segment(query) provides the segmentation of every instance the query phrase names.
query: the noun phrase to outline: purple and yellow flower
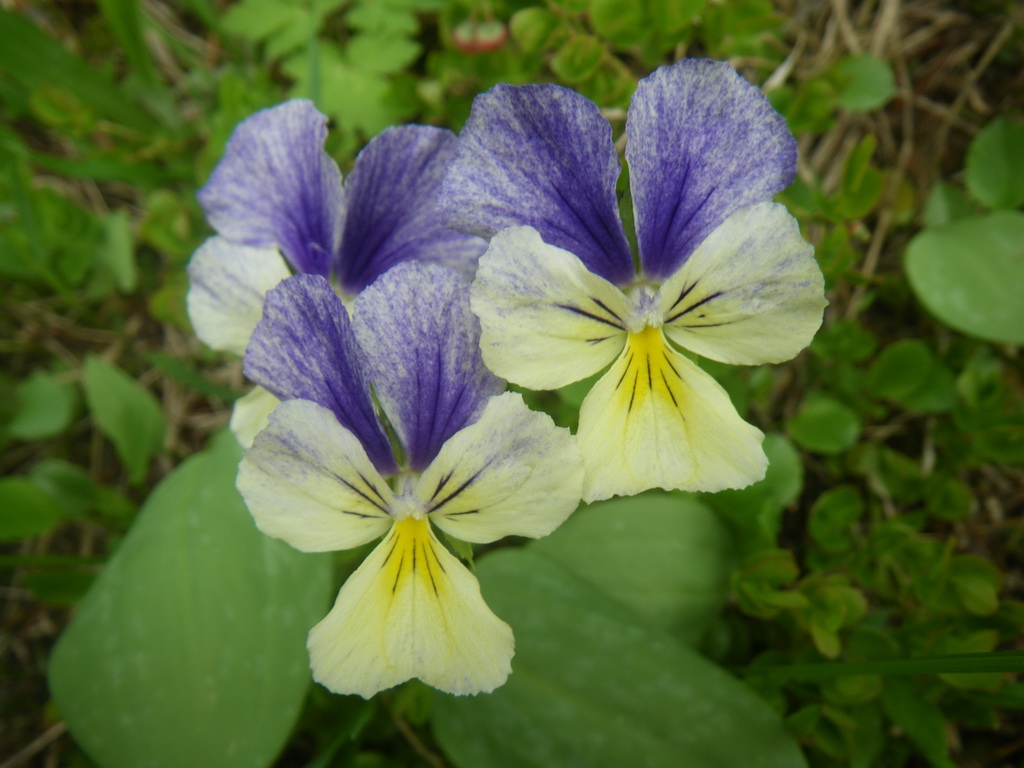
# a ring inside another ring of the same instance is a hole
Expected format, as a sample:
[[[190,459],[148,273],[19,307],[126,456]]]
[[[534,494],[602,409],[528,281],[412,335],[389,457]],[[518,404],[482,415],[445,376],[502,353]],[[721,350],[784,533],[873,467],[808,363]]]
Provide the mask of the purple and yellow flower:
[[[258,112],[238,125],[230,138],[223,158],[198,196],[207,218],[217,233],[195,252],[188,269],[191,282],[187,307],[197,335],[212,348],[243,355],[250,336],[260,318],[265,293],[294,272],[326,277],[341,296],[351,299],[391,267],[408,260],[444,263],[470,278],[485,244],[481,239],[444,228],[437,215],[436,199],[444,172],[454,150],[455,137],[449,130],[413,124],[385,130],[363,148],[344,184],[337,165],[324,151],[328,120],[307,100],[295,100]],[[238,402],[231,426],[247,446],[278,401],[258,387]]]
[[[414,677],[454,695],[493,690],[507,679],[514,648],[511,629],[484,604],[476,579],[440,541],[433,528],[466,542],[485,543],[509,535],[540,537],[554,530],[579,504],[583,470],[574,438],[545,415],[533,412],[482,364],[479,348],[479,325],[469,308],[469,285],[453,271],[440,265],[411,262],[393,268],[360,293],[348,311],[323,275],[292,276],[267,294],[263,317],[252,336],[245,359],[246,376],[283,400],[242,460],[237,485],[259,528],[303,551],[336,551],[383,539],[342,587],[332,611],[310,632],[308,642],[314,678],[333,691],[368,696]]]
[[[441,207],[452,227],[492,239],[479,265],[472,293],[472,309],[481,319],[483,360],[498,375],[533,390],[559,388],[607,369],[583,400],[577,435],[586,468],[584,498],[588,501],[655,488],[709,491],[745,486],[762,478],[768,462],[761,447],[763,433],[740,418],[724,389],[680,350],[730,364],[752,365],[787,361],[807,345],[820,324],[825,303],[822,274],[794,219],[770,198],[789,184],[795,175],[796,145],[784,121],[761,94],[727,63],[686,59],[641,79],[628,111],[626,150],[638,253],[635,260],[619,214],[616,185],[621,170],[610,127],[594,104],[572,91],[555,85],[499,86],[476,98],[442,191]]]

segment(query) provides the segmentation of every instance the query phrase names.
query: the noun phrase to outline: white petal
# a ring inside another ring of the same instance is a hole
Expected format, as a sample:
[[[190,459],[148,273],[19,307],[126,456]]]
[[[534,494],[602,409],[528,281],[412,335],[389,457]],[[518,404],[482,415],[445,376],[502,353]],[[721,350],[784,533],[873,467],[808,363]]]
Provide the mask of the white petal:
[[[711,377],[669,346],[658,328],[648,328],[638,334],[632,334],[622,355],[587,395],[580,412],[578,439],[585,466],[584,500],[591,501],[617,495],[630,495],[655,487],[693,491],[715,491],[746,486],[763,478],[768,463],[761,446],[764,434],[740,418],[724,390]]]
[[[235,402],[229,424],[230,428],[241,446],[246,449],[251,446],[257,434],[267,427],[270,415],[281,401],[263,387],[257,386]]]
[[[459,695],[488,692],[506,682],[515,646],[510,628],[489,610],[480,593],[478,581],[438,542],[426,520],[409,518],[396,522],[391,531],[345,583],[332,610],[309,634],[308,642],[314,679],[336,693],[354,693],[366,697],[414,677],[440,690]]]
[[[679,345],[708,358],[732,364],[756,364],[782,362],[791,358],[808,345],[821,323],[825,301],[822,274],[814,258],[813,248],[800,235],[798,224],[781,204],[762,203],[737,210],[713,231],[661,288],[655,298],[665,319],[665,333]]]
[[[191,285],[187,297],[187,306],[190,319],[199,338],[212,348],[243,355],[250,336],[261,317],[264,297],[268,291],[290,275],[286,262],[275,248],[256,248],[236,244],[222,237],[216,236],[204,242],[191,258],[188,270]]]
[[[583,473],[582,462],[575,440],[566,429],[556,427],[549,416],[529,410],[518,393],[506,393],[491,399],[480,419],[451,437],[417,483],[415,492],[429,511],[430,519],[445,532],[463,540],[480,543],[491,542],[508,534],[538,538],[551,532],[575,510],[580,501]]]
[[[485,363],[494,373],[517,384],[534,389],[555,389],[591,375],[610,363],[622,348],[624,337],[623,322],[631,308],[626,297],[615,285],[588,271],[582,261],[570,252],[544,243],[532,227],[516,227],[498,232],[481,258],[471,294],[472,311],[481,319],[481,347]]]
[[[271,416],[269,426],[259,435],[240,463],[237,485],[259,529],[271,536],[283,539],[301,551],[327,551],[351,548],[371,541],[385,532],[393,521],[388,512],[393,501],[393,494],[373,465],[356,437],[339,424],[331,411],[310,401],[290,400],[281,403]]]

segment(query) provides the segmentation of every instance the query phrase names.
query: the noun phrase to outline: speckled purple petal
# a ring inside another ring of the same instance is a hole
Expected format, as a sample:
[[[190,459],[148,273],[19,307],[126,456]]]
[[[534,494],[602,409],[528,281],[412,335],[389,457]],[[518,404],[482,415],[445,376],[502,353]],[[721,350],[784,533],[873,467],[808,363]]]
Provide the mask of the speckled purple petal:
[[[611,129],[593,103],[569,89],[550,84],[519,86],[499,85],[476,98],[442,191],[441,207],[449,226],[489,238],[506,227],[528,225],[536,229],[546,243],[573,252],[595,273],[619,285],[630,281],[634,273],[631,255],[618,212],[615,186],[621,168],[613,145]]]
[[[223,158],[197,196],[208,220],[221,236],[241,244],[260,247],[278,247],[297,271],[327,276],[340,238],[343,215],[340,171],[323,150],[327,119],[307,100],[292,100],[278,106],[260,111],[238,125],[229,141]]]
[[[470,310],[468,284],[453,271],[440,265],[408,262],[389,271],[359,295],[354,304],[352,325],[360,345],[366,352],[365,361],[376,395],[405,447],[410,468],[419,472],[426,468],[449,437],[478,418],[490,397],[503,391],[505,383],[486,370],[479,351],[479,323]]]
[[[442,224],[436,206],[442,179],[455,150],[456,138],[450,131],[429,126],[408,125],[387,129],[370,141],[360,153],[344,184],[344,202],[347,214],[335,270],[340,285],[347,294],[355,295],[396,264],[412,259],[444,263],[456,269],[470,279],[487,244],[481,238],[452,230]]]
[[[246,376],[282,400],[299,398],[313,401],[331,410],[342,424],[358,437],[372,462],[383,475],[394,473],[397,469],[388,440],[376,416],[370,394],[368,372],[364,356],[359,348],[344,306],[325,278],[315,275],[296,275],[286,280],[267,294],[262,319],[253,334],[245,355],[244,368]]]
[[[699,59],[687,59],[659,69],[639,83],[628,112],[626,157],[629,165],[639,251],[644,275],[660,280],[670,275],[709,233],[740,207],[769,200],[793,180],[796,168],[796,144],[782,116],[776,112],[758,88],[745,81],[728,63]]]

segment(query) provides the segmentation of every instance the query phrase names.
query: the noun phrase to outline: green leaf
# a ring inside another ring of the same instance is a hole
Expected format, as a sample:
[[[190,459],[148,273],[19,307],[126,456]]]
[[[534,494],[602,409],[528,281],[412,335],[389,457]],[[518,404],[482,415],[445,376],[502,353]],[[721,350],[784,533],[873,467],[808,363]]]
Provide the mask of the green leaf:
[[[536,768],[540,766],[646,766],[650,768],[744,768],[755,764],[763,768],[796,768],[805,764],[799,749],[767,705],[750,690],[685,645],[644,624],[561,565],[529,548],[496,552],[480,561],[479,578],[489,606],[512,625],[517,641],[512,675],[504,686],[487,696],[461,698],[437,695],[434,707],[434,733],[452,763],[461,768]],[[679,727],[688,722],[700,727]]]
[[[954,557],[950,563],[949,578],[965,609],[974,615],[990,615],[996,612],[999,604],[998,593],[1002,580],[1002,573],[998,567],[986,559],[976,555],[965,554]]]
[[[787,431],[795,442],[810,451],[830,455],[841,453],[856,442],[860,429],[860,422],[856,413],[851,409],[832,397],[812,392],[806,399],[800,411],[793,417],[787,421]]]
[[[948,410],[955,404],[956,396],[953,375],[939,360],[925,343],[917,339],[905,339],[896,342],[885,348],[873,363],[868,375],[868,388],[872,394],[897,402],[913,410],[936,411]]]
[[[129,293],[135,289],[137,282],[133,235],[129,217],[122,209],[111,213],[105,218],[105,242],[98,254],[98,261],[110,271],[117,287],[122,293]]]
[[[938,181],[930,189],[923,213],[924,225],[929,228],[941,227],[957,219],[968,217],[977,214],[975,206],[963,191],[944,182]]]
[[[72,384],[60,382],[57,378],[44,372],[37,371],[18,385],[16,392],[18,406],[11,420],[7,425],[7,430],[10,435],[23,440],[32,440],[46,438],[60,433],[67,427],[74,414],[78,399],[75,388]]]
[[[722,491],[703,498],[733,525],[742,555],[758,549],[775,547],[777,541],[783,510],[798,497],[803,486],[803,466],[799,453],[782,434],[770,434],[765,437],[763,448],[770,461],[764,479],[746,488]]]
[[[887,716],[902,729],[913,743],[917,746],[933,768],[956,768],[955,764],[949,759],[945,720],[939,707],[919,694],[913,682],[902,678],[891,678],[886,680],[882,699]]]
[[[336,120],[339,129],[353,136],[355,132],[365,137],[372,136],[398,120],[401,112],[389,99],[390,86],[388,80],[380,74],[359,69],[348,63],[337,46],[322,42],[317,49],[319,65],[321,96],[318,106]],[[284,65],[285,71],[297,81],[291,95],[309,97],[311,84],[309,58],[304,52],[288,59]]]
[[[601,36],[624,48],[637,44],[652,30],[645,10],[644,4],[635,0],[591,0],[589,15],[593,29]]]
[[[869,54],[849,56],[838,61],[833,69],[833,76],[839,88],[837,103],[841,107],[852,111],[865,112],[883,107],[891,99],[895,91],[895,83],[891,67],[884,61]]]
[[[325,610],[330,588],[330,560],[327,556],[302,554],[258,532],[233,484],[241,452],[231,435],[221,433],[208,450],[187,460],[155,489],[130,532],[87,594],[54,650],[49,669],[50,688],[59,711],[77,741],[95,762],[108,767],[147,765],[159,768],[270,766],[291,731],[310,681],[304,636]]]
[[[548,9],[540,7],[529,7],[517,11],[512,17],[509,24],[512,37],[525,54],[539,53],[549,46],[556,33],[562,26],[562,20]]]
[[[21,539],[47,532],[63,518],[63,511],[54,499],[29,478],[15,476],[0,479],[0,536],[0,540]]]
[[[594,74],[604,53],[604,45],[598,38],[588,35],[575,35],[566,41],[552,59],[551,68],[561,79],[568,83],[579,83],[587,79]]]
[[[0,68],[30,92],[46,83],[58,84],[102,115],[125,126],[142,131],[151,131],[158,123],[139,104],[101,73],[67,51],[58,43],[39,30],[37,26],[20,14],[0,9]]]
[[[32,481],[52,497],[62,509],[65,515],[73,517],[81,516],[97,506],[100,494],[98,487],[86,470],[82,467],[62,459],[51,458],[42,461],[32,467],[29,475]]]
[[[839,552],[849,549],[853,544],[851,530],[853,525],[864,512],[864,504],[859,493],[855,487],[850,485],[841,485],[825,492],[817,499],[811,509],[808,525],[808,531],[811,536],[826,552]]]
[[[838,194],[837,211],[843,219],[852,220],[863,218],[872,210],[878,201],[883,187],[883,178],[881,173],[869,163],[875,148],[875,137],[871,134],[867,134],[850,153],[845,162],[841,187]]]
[[[418,57],[422,49],[419,43],[408,38],[394,35],[364,34],[354,35],[348,42],[344,50],[346,60],[354,67],[366,72],[381,74],[388,74],[401,71]]]
[[[145,477],[150,458],[162,449],[166,431],[165,419],[159,404],[153,395],[119,369],[104,362],[93,354],[86,358],[83,370],[83,383],[88,404],[100,430],[113,442],[119,456],[129,471],[132,483],[139,484]]]
[[[578,511],[551,535],[531,545],[532,551],[547,555],[619,603],[632,609],[651,626],[671,630],[688,642],[696,645],[720,610],[728,594],[732,566],[732,542],[728,530],[710,509],[692,497],[657,492],[597,503]]]
[[[1005,116],[1000,116],[988,124],[972,141],[967,154],[965,172],[965,178],[968,190],[975,199],[990,208],[1015,208],[1024,203],[1024,127]]]
[[[920,301],[942,322],[960,331],[992,341],[1016,344],[1024,343],[1024,253],[1024,213],[1013,211],[997,211],[983,216],[959,219],[944,227],[924,230],[911,240],[906,252],[906,270],[912,289]]]
[[[149,51],[149,47],[144,37],[143,22],[141,7],[142,3],[138,0],[98,0],[98,4],[107,22],[117,38],[121,48],[137,72],[149,87],[162,86],[158,79],[156,69]]]

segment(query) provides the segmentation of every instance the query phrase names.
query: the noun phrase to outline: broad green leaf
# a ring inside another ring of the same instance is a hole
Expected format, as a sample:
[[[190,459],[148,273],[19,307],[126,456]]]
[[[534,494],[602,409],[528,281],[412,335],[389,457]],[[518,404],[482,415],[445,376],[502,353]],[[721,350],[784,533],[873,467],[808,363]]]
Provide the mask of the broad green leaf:
[[[31,440],[49,437],[58,434],[66,428],[74,414],[78,398],[73,384],[60,382],[56,377],[44,372],[35,372],[18,385],[16,392],[18,405],[13,417],[7,425],[7,431],[13,436],[23,440]]]
[[[1015,208],[1024,203],[1024,127],[1005,116],[1000,116],[987,125],[972,141],[967,154],[965,172],[967,188],[974,198],[990,208],[1009,209]]]
[[[121,370],[104,362],[98,357],[91,355],[86,358],[83,370],[83,383],[88,404],[99,429],[113,442],[119,456],[130,472],[131,481],[137,484],[144,479],[151,457],[162,450],[166,429],[163,413],[155,397]]]
[[[250,768],[270,765],[291,731],[310,681],[304,636],[324,613],[330,590],[330,562],[327,556],[302,554],[258,532],[233,484],[241,452],[231,435],[221,433],[208,450],[187,460],[153,491],[130,532],[87,594],[54,650],[49,669],[49,683],[58,711],[83,749],[103,768],[147,765],[156,768]]]
[[[602,502],[579,510],[551,535],[531,545],[531,550],[551,557],[619,603],[630,608],[652,626],[673,631],[688,642],[696,644],[723,605],[729,591],[729,581],[733,565],[731,537],[724,523],[707,507],[692,497],[656,492]]]
[[[837,102],[839,106],[852,111],[867,112],[884,106],[892,97],[895,91],[895,84],[891,67],[884,61],[868,53],[844,58],[838,61],[833,70],[833,76],[837,83],[839,90]]]
[[[837,400],[827,395],[813,393],[808,396],[799,412],[787,422],[787,430],[791,438],[801,446],[813,452],[831,455],[840,453],[855,443],[860,430],[860,420],[854,411]]]
[[[911,240],[906,252],[906,270],[912,288],[920,301],[942,322],[960,331],[992,341],[1016,344],[1024,343],[1024,244],[1024,213],[1013,211],[997,211],[981,216],[959,219],[944,227],[924,230]]]
[[[620,607],[557,562],[529,548],[496,552],[480,561],[479,576],[485,598],[496,613],[511,624],[517,640],[512,674],[507,683],[490,695],[461,698],[437,695],[434,710],[434,733],[448,757],[458,768],[538,768],[584,766],[635,766],[675,768],[797,768],[805,764],[799,749],[769,707],[744,685],[670,635],[638,622],[632,612]]]
[[[152,130],[156,125],[156,120],[105,76],[66,50],[21,14],[0,9],[0,68],[11,76],[24,88],[31,91],[46,83],[57,85],[76,95],[80,100],[95,109],[98,114],[128,127],[143,131]]]
[[[26,538],[46,532],[64,517],[62,509],[53,498],[29,478],[15,476],[0,479],[0,540],[6,540]]]

